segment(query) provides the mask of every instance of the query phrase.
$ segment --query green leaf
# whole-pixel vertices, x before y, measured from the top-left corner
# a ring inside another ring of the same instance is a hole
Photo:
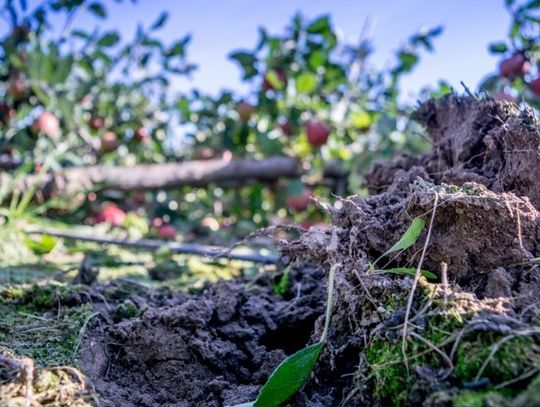
[[[492,53],[505,53],[508,49],[507,45],[503,42],[499,42],[497,43],[493,43],[489,45],[489,51]]]
[[[103,4],[96,2],[89,5],[88,8],[92,13],[98,17],[103,19],[106,18],[107,14]]]
[[[282,296],[286,293],[289,283],[290,266],[287,266],[282,272],[282,274],[278,283],[277,284],[273,284],[272,288],[274,292],[278,295]]]
[[[298,92],[302,93],[306,93],[308,94],[314,91],[317,85],[317,79],[315,75],[309,72],[304,72],[298,76],[296,81],[296,85]]]
[[[24,241],[25,245],[35,253],[38,254],[47,254],[53,250],[57,243],[56,239],[54,237],[47,235],[41,235],[38,240],[25,236]]]
[[[115,45],[120,41],[120,37],[118,33],[114,32],[109,32],[100,38],[100,39],[97,43],[98,46],[105,47],[110,47]]]
[[[311,23],[306,27],[306,31],[309,33],[323,33],[330,30],[330,23],[329,16],[325,15],[318,18]]]
[[[285,87],[285,83],[280,77],[276,71],[277,70],[271,69],[266,73],[265,78],[269,81],[273,88],[277,90],[281,90]]]
[[[258,72],[256,68],[257,59],[255,55],[251,53],[242,51],[232,52],[234,53],[229,54],[229,58],[237,61],[240,65],[244,71],[243,79],[248,79],[256,76]]]
[[[415,244],[423,229],[425,225],[425,220],[419,217],[414,219],[411,225],[397,243],[396,243],[381,256],[382,257],[394,252],[404,250],[410,247]]]
[[[156,21],[151,25],[150,30],[154,31],[160,29],[167,21],[169,17],[169,13],[164,11],[165,12],[162,12]]]
[[[533,10],[539,8],[540,8],[540,0],[533,0],[525,4],[518,9],[518,13],[528,10]]]
[[[285,359],[274,371],[266,383],[260,391],[258,396],[252,407],[272,407],[281,405],[291,397],[302,387],[309,377],[316,363],[323,346],[323,341],[318,343],[308,346]]]
[[[398,268],[394,268],[382,270],[385,272],[402,275],[408,275],[415,276],[416,274],[416,268],[405,268],[402,267]],[[433,273],[429,271],[425,270],[420,270],[421,275],[429,279],[437,279],[437,276]]]

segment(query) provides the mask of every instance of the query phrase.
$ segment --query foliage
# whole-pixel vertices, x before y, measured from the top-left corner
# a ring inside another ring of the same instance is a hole
[[[535,92],[533,83],[540,77],[540,2],[533,0],[520,1],[510,0],[505,0],[505,4],[512,19],[506,39],[491,43],[488,48],[490,53],[501,58],[498,68],[498,72],[486,76],[479,86],[480,91],[490,92],[497,98],[507,100],[514,100],[519,103],[523,101],[536,109],[540,109],[540,87]],[[520,72],[508,76],[503,65],[516,56],[524,56],[524,64]]]

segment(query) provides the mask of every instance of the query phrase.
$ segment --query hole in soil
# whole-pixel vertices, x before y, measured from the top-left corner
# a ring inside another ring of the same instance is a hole
[[[291,354],[301,349],[307,345],[309,341],[314,328],[314,324],[317,316],[300,321],[299,321],[293,326],[281,326],[276,330],[269,333],[261,338],[261,343],[269,350],[283,349],[286,354]]]

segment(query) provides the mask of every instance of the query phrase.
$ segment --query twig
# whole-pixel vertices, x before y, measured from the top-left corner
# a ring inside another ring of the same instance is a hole
[[[95,313],[90,314],[84,321],[79,333],[76,345],[73,351],[72,356],[73,360],[76,356],[81,343],[87,326],[91,319],[100,314],[97,312],[93,312]]]
[[[184,243],[170,242],[153,239],[122,239],[103,235],[101,236],[74,232],[47,228],[39,229],[29,229],[24,231],[29,234],[49,235],[62,238],[86,241],[102,244],[109,244],[127,247],[154,251],[164,248],[173,253],[190,254],[213,258],[220,257],[235,260],[248,261],[266,264],[277,264],[279,259],[277,255],[266,255],[254,252],[246,253],[231,252],[221,247]]]
[[[328,284],[327,305],[325,315],[325,321],[322,335],[321,336],[321,342],[325,343],[327,336],[330,324],[333,305],[333,296],[334,280],[335,270],[341,266],[340,262],[332,265],[329,272],[328,280]]]
[[[402,334],[402,350],[404,361],[407,371],[409,371],[406,355],[407,345],[407,331],[409,320],[410,313],[412,306],[414,295],[419,279],[421,275],[421,270],[430,240],[435,216],[439,198],[438,192],[435,190],[435,197],[432,215],[430,221],[429,228],[427,234],[426,241],[423,248],[420,260],[417,267],[413,284],[409,295],[405,314],[404,323]]]
[[[446,262],[441,262],[441,281],[443,289],[443,302],[446,308],[447,305],[449,288],[447,270],[448,270],[448,266]]]

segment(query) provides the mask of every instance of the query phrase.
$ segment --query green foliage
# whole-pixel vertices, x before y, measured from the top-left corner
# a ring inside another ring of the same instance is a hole
[[[425,220],[421,218],[415,218],[409,227],[399,240],[389,249],[381,256],[383,257],[394,252],[399,251],[405,250],[415,244],[417,240],[425,226]]]
[[[36,238],[25,237],[24,242],[26,246],[30,249],[36,254],[47,254],[53,250],[57,243],[56,239],[54,237],[46,235],[42,235],[35,239]]]
[[[306,347],[285,359],[274,371],[266,383],[260,391],[258,397],[252,404],[248,403],[243,405],[251,405],[254,407],[272,407],[279,406],[286,401],[300,389],[308,378],[312,371],[316,363],[323,346],[323,341]]]
[[[281,275],[277,284],[273,284],[272,287],[273,291],[278,295],[283,296],[286,292],[289,286],[290,265],[283,270]]]
[[[540,2],[536,0],[527,0],[523,1],[505,1],[511,17],[511,22],[506,39],[489,44],[488,49],[490,53],[500,58],[498,69],[497,73],[487,75],[479,86],[479,91],[490,93],[501,99],[513,98],[518,103],[523,102],[535,108],[540,110],[540,94],[532,89],[532,83],[540,77],[539,63],[540,53],[540,19],[539,15],[540,7]],[[515,73],[509,75],[504,73],[501,64],[517,56],[523,56],[526,61],[524,70],[516,69]]]
[[[393,274],[406,275],[415,276],[416,274],[416,268],[411,268],[400,267],[396,268],[384,269],[384,272]],[[426,278],[433,279],[437,279],[437,276],[433,273],[429,271],[425,270],[420,270],[421,275],[425,277]]]

